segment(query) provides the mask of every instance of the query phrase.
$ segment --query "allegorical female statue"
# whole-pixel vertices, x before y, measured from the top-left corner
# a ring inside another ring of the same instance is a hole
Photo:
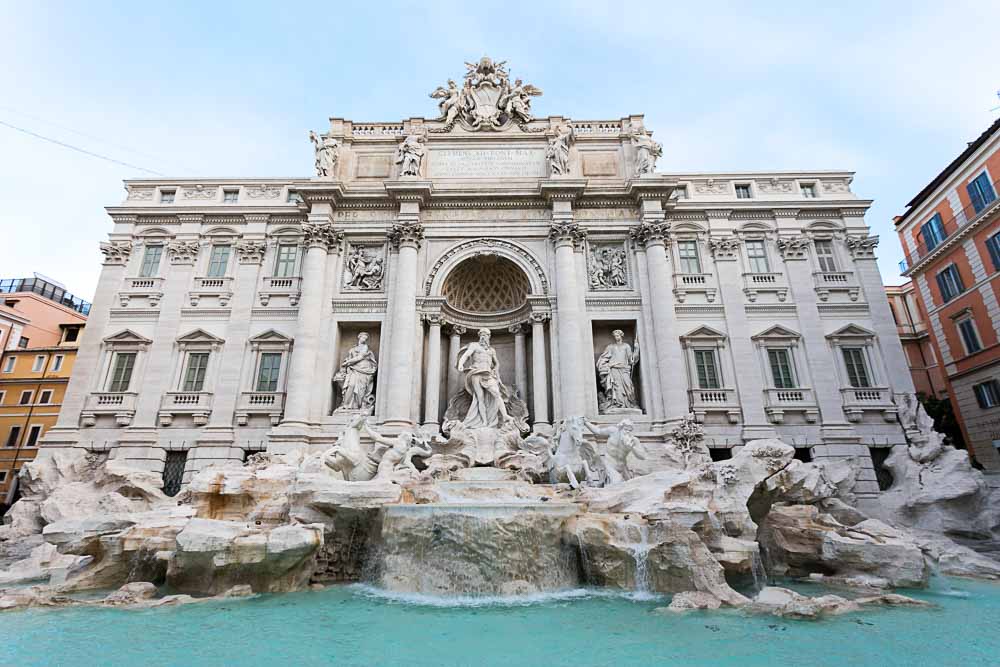
[[[368,347],[369,333],[363,332],[358,335],[358,343],[348,351],[341,363],[338,371],[333,380],[342,386],[342,401],[337,410],[357,410],[368,411],[374,406],[373,388],[377,364],[374,352]]]
[[[614,342],[608,345],[597,361],[597,369],[603,391],[600,403],[601,413],[633,412],[639,409],[632,377],[634,367],[639,358],[638,346],[633,350],[632,346],[624,342],[624,332],[616,329],[612,334]]]
[[[457,369],[465,374],[465,388],[473,398],[463,423],[467,428],[489,427],[494,428],[501,426],[510,419],[502,395],[496,352],[490,344],[490,331],[482,328],[479,332],[479,341],[468,344],[458,360]],[[471,362],[466,366],[467,361]]]

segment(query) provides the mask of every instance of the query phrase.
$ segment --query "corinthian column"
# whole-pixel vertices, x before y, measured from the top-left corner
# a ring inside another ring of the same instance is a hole
[[[532,313],[529,318],[532,326],[532,377],[533,425],[534,431],[538,432],[539,426],[549,426],[548,407],[548,374],[546,364],[546,353],[544,327],[544,322],[549,316],[545,313]]]
[[[448,362],[447,377],[447,383],[448,383],[446,400],[450,400],[453,395],[459,390],[461,381],[457,366],[461,344],[461,336],[467,332],[467,328],[461,325],[453,324],[451,327]]]
[[[652,315],[658,378],[662,394],[663,415],[668,419],[679,419],[688,412],[688,406],[683,358],[675,324],[671,278],[666,251],[669,240],[668,225],[663,220],[663,213],[656,214],[644,211],[642,222],[630,232],[634,242],[645,249],[649,288],[648,302]]]
[[[302,262],[301,296],[298,306],[296,333],[289,366],[287,395],[283,425],[304,425],[308,422],[312,394],[316,389],[315,378],[323,307],[324,279],[328,253],[338,247],[343,235],[335,230],[329,221],[333,210],[310,213],[308,223],[303,226],[305,256]]]
[[[522,399],[526,398],[528,389],[527,384],[526,348],[525,333],[525,327],[520,324],[509,326],[509,330],[514,336],[515,364],[515,385]]]
[[[587,232],[575,223],[571,212],[554,210],[549,236],[555,247],[556,281],[558,322],[557,332],[559,356],[559,392],[564,417],[579,416],[586,414],[585,390],[581,365],[581,314],[574,247],[584,242]]]
[[[408,334],[416,329],[417,254],[423,237],[423,227],[414,220],[395,224],[389,234],[390,241],[398,250],[396,282],[392,308],[393,328],[390,344],[387,380],[388,384],[388,398],[386,408],[386,423],[397,425],[412,425],[413,421],[410,414],[411,396],[414,373],[414,345]]]
[[[441,318],[439,314],[428,314],[423,317],[429,326],[428,339],[427,370],[425,392],[424,424],[436,429],[439,423],[438,415],[439,411],[440,379],[441,329]]]

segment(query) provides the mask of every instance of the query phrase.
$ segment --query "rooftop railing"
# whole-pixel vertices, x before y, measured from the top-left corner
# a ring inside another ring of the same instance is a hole
[[[0,279],[0,293],[31,292],[85,315],[89,314],[91,307],[91,303],[79,298],[68,292],[63,287],[40,278],[36,277],[21,279]]]

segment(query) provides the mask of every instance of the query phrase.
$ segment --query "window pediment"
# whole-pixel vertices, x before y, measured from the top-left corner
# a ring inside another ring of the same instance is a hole
[[[866,341],[876,338],[875,332],[855,324],[849,324],[826,336],[827,339],[833,341]]]
[[[750,338],[758,342],[788,342],[800,340],[802,335],[781,325],[774,325]]]
[[[103,341],[106,345],[120,346],[131,345],[148,345],[152,343],[151,340],[129,329],[127,329],[104,338]]]
[[[192,331],[178,338],[176,342],[183,346],[199,345],[216,346],[224,344],[225,340],[218,337],[200,328]]]
[[[680,337],[683,343],[706,343],[719,344],[725,341],[727,338],[726,334],[706,325],[703,325]]]

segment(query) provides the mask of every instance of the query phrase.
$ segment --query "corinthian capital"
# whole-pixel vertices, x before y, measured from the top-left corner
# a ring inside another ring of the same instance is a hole
[[[321,223],[317,224],[304,224],[302,227],[304,238],[304,244],[307,249],[316,247],[321,248],[329,252],[336,252],[339,248],[341,242],[343,238],[343,232],[338,231],[329,223]]]
[[[242,264],[258,264],[262,263],[266,250],[266,244],[262,241],[238,241],[235,245],[235,250],[238,257],[238,261]]]
[[[643,222],[638,225],[630,228],[629,233],[632,240],[639,247],[645,247],[651,244],[660,243],[666,246],[669,242],[670,237],[669,230],[669,224],[665,222]]]
[[[394,224],[387,235],[393,246],[397,248],[404,247],[414,247],[419,248],[424,236],[424,227],[418,223],[409,223],[407,224]]]
[[[576,248],[581,247],[587,237],[588,231],[575,222],[567,221],[565,222],[555,222],[551,224],[549,232],[549,239],[554,242],[557,246],[562,243],[571,243]]]
[[[171,263],[175,265],[194,264],[201,249],[201,244],[197,241],[170,241],[166,247],[166,251]]]
[[[101,242],[100,249],[104,256],[104,264],[109,265],[124,265],[129,259],[132,249],[132,244],[127,242]]]
[[[844,240],[853,259],[873,259],[875,256],[875,249],[878,245],[880,238],[876,235],[867,237],[855,236],[849,236]]]

